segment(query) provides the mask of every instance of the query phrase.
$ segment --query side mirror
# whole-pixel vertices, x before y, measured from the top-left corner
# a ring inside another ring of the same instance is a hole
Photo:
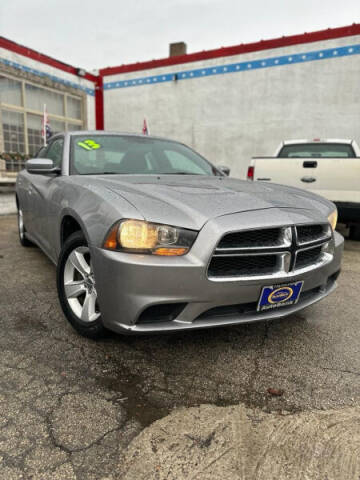
[[[218,164],[217,169],[226,176],[229,176],[230,174],[230,168],[226,166],[220,165],[219,166]]]
[[[27,161],[26,160],[25,166],[26,170],[30,173],[35,174],[47,174],[51,173],[53,174],[57,174],[61,172],[61,169],[57,167],[54,167],[54,163],[53,160],[44,158],[34,158],[36,159],[31,159]]]

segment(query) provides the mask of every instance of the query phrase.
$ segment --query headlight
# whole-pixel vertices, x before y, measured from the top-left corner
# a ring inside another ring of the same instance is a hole
[[[186,254],[191,247],[197,235],[197,232],[167,225],[151,223],[139,220],[122,220],[113,226],[105,238],[103,246],[107,249],[114,250],[118,250],[131,253],[142,253],[166,256],[178,256]]]
[[[336,225],[337,225],[338,213],[336,208],[328,217],[328,220],[331,226],[333,231],[335,231]]]

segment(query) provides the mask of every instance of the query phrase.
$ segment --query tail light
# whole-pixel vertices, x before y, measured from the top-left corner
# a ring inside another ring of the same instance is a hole
[[[250,166],[248,167],[247,178],[248,180],[252,180],[253,182],[254,178],[254,166]]]

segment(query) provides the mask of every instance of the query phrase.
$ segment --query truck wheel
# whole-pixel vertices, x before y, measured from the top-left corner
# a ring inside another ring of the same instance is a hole
[[[360,241],[360,225],[352,225],[350,226],[349,239],[351,240]]]

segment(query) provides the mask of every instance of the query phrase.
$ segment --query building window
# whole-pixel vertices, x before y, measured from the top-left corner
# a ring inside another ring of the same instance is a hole
[[[11,152],[25,154],[24,127],[24,114],[15,112],[3,109],[2,112],[3,139],[4,143],[4,148],[5,152]]]
[[[3,144],[3,152],[9,154],[20,154],[28,156],[34,156],[43,144],[43,140],[41,136],[43,112],[45,104],[52,134],[68,130],[82,130],[84,126],[84,97],[57,91],[53,89],[36,85],[26,80],[19,80],[0,74],[0,135],[2,128]]]
[[[29,109],[38,111],[42,112],[45,104],[48,113],[57,115],[64,116],[64,95],[56,92],[52,91],[30,84],[26,84],[25,89],[26,107]]]
[[[0,102],[5,104],[21,106],[22,104],[22,89],[21,82],[5,77],[0,76]]]
[[[81,103],[79,99],[73,97],[67,96],[67,116],[76,119],[81,119]]]
[[[74,124],[68,123],[67,126],[67,130],[70,131],[75,131],[79,130],[79,126],[78,124]]]

